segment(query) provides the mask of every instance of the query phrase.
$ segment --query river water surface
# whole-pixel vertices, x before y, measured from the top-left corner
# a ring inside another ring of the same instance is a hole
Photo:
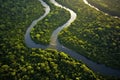
[[[45,46],[40,44],[36,44],[31,38],[30,33],[31,29],[38,23],[38,21],[42,20],[43,18],[47,16],[50,11],[50,9],[49,5],[48,5],[44,2],[45,1],[39,0],[44,7],[45,7],[45,11],[44,15],[39,17],[38,19],[34,20],[28,28],[25,34],[25,41],[26,45],[30,48],[40,48],[45,49],[47,47]]]
[[[45,7],[45,11],[44,15],[37,19],[33,21],[27,30],[25,36],[25,42],[28,47],[33,48],[40,48],[44,49],[49,48],[54,48],[60,51],[62,51],[66,53],[75,59],[80,60],[83,62],[91,69],[95,72],[99,73],[103,75],[115,76],[119,77],[120,75],[120,70],[113,69],[108,67],[103,64],[98,64],[94,62],[79,54],[74,51],[67,48],[59,43],[57,39],[59,32],[70,25],[76,18],[77,16],[75,12],[70,9],[63,6],[58,3],[54,0],[50,0],[50,2],[54,4],[55,6],[60,7],[66,10],[67,11],[69,11],[71,16],[69,20],[64,24],[60,26],[57,26],[59,27],[55,30],[54,30],[50,39],[50,44],[47,46],[42,45],[38,44],[37,44],[33,41],[32,40],[30,36],[30,32],[32,28],[36,25],[38,21],[42,20],[50,11],[50,7],[44,2],[41,0],[39,0],[44,7]],[[82,0],[86,3],[84,4],[89,4],[86,0]],[[97,10],[100,10],[96,8],[94,8]]]

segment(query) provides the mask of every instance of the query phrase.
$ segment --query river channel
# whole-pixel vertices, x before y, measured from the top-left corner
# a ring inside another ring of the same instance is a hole
[[[49,1],[55,5],[55,6],[60,7],[66,10],[67,11],[69,11],[71,16],[70,17],[70,18],[67,22],[60,26],[57,26],[59,27],[55,30],[53,32],[50,39],[50,44],[48,46],[40,45],[42,44],[37,44],[33,41],[32,40],[30,36],[30,32],[32,28],[36,25],[38,21],[42,20],[45,16],[49,14],[50,10],[49,4],[48,6],[43,0],[39,0],[44,7],[45,7],[45,11],[44,15],[33,21],[29,27],[28,28],[25,35],[25,41],[26,45],[30,48],[40,48],[44,49],[49,48],[57,49],[58,51],[62,51],[69,55],[75,59],[80,60],[83,62],[91,69],[95,72],[99,73],[103,75],[115,76],[119,77],[120,75],[120,70],[113,69],[104,65],[105,64],[98,64],[83,56],[79,54],[74,51],[67,48],[59,43],[58,39],[58,35],[60,31],[67,27],[77,18],[77,14],[73,11],[71,9],[67,8],[64,6],[63,6],[55,1],[56,0],[51,0]],[[85,4],[89,5],[87,4],[90,4],[85,0],[83,0]],[[94,7],[97,11],[98,9]]]

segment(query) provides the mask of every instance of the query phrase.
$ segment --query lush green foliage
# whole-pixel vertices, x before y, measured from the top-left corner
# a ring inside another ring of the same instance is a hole
[[[49,44],[51,35],[52,35],[52,32],[60,26],[64,24],[69,18],[70,15],[69,12],[68,12],[65,10],[61,8],[57,7],[52,4],[51,4],[49,0],[45,0],[46,3],[50,5],[51,11],[44,19],[39,22],[38,23],[32,30],[31,32],[31,36],[33,40],[37,43],[47,44],[45,45]]]
[[[120,5],[120,0],[87,0],[89,3],[95,6],[101,10],[115,16],[119,16],[120,18],[120,7],[119,3]]]
[[[60,43],[61,43],[65,46],[76,51],[77,52],[99,63],[105,64],[112,67],[120,69],[120,49],[120,19],[116,19],[110,16],[106,15],[105,15],[101,12],[96,11],[95,9],[91,8],[87,5],[84,4],[82,0],[56,0],[58,1],[62,4],[74,10],[77,14],[78,15],[76,21],[69,27],[60,33],[59,37]]]
[[[30,24],[32,21],[33,20],[37,18],[44,13],[44,10],[42,6],[39,1],[35,0],[36,1],[28,0],[22,0],[18,1],[14,0],[9,0],[3,1],[4,0],[0,1],[0,48],[1,53],[5,53],[7,52],[16,50],[16,48],[22,49],[24,46],[24,35],[27,28]]]
[[[24,41],[24,35],[27,28],[33,20],[37,18],[44,13],[43,9],[44,9],[37,0],[4,0],[6,1],[1,0],[0,3],[0,80],[49,80],[47,79],[55,80],[67,80],[73,79],[80,80],[78,79],[87,80],[94,80],[97,78],[96,77],[92,71],[87,68],[84,64],[79,61],[74,60],[64,53],[62,52],[58,52],[54,50],[49,50],[33,49],[35,48],[30,49],[25,46]]]
[[[21,79],[24,80],[50,80],[48,79],[55,80],[68,80],[72,79],[77,80],[81,79],[86,80],[96,80],[96,78],[92,71],[87,68],[84,64],[78,61],[74,60],[64,53],[63,52],[59,52],[51,50],[46,50],[36,49],[32,48],[34,49],[29,50],[29,55],[27,52],[26,54],[22,53],[17,54],[13,53],[8,53],[8,55],[4,57],[2,57],[2,62],[3,62],[1,67],[0,68],[0,79],[5,80],[7,80],[9,77],[9,80]]]

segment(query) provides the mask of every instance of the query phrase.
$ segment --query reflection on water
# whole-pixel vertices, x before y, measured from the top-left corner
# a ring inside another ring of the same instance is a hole
[[[97,72],[104,75],[119,76],[120,76],[120,70],[117,70],[107,67],[103,64],[98,64],[94,62],[79,54],[74,51],[71,50],[63,46],[59,43],[57,39],[59,32],[63,29],[67,27],[75,20],[77,16],[76,13],[75,13],[71,10],[65,7],[64,7],[56,2],[55,0],[50,0],[53,4],[66,10],[70,12],[71,16],[71,17],[66,23],[61,26],[58,27],[53,33],[50,40],[51,41],[49,47],[50,48],[55,48],[60,51],[62,51],[68,54],[72,57],[78,60],[80,60],[84,62],[86,65],[87,63],[87,66],[93,70],[95,72]],[[84,0],[86,4],[90,4],[85,0]],[[92,7],[99,11],[99,9],[98,9],[93,6]]]
[[[41,0],[39,0],[44,7],[45,7],[45,11],[44,15],[33,21],[27,30],[25,36],[25,42],[28,47],[33,48],[43,48],[43,50],[46,46],[38,44],[37,44],[33,41],[32,40],[30,34],[31,29],[36,25],[38,21],[42,20],[50,11],[50,7],[44,2]]]
[[[63,31],[63,28],[65,28],[69,26],[70,24],[71,26],[71,24],[76,18],[77,17],[76,13],[68,8],[65,7],[61,5],[54,0],[50,0],[51,2],[52,3],[56,6],[60,7],[64,9],[65,9],[65,10],[70,12],[70,18],[66,23],[61,26],[58,27],[52,34],[52,35],[50,39],[50,43],[49,47],[53,47],[54,45],[54,47],[58,45],[59,44],[57,39],[58,35],[59,34],[62,29]]]
[[[36,25],[38,21],[43,19],[50,11],[50,7],[44,2],[41,0],[39,0],[45,8],[45,12],[44,15],[37,19],[33,21],[27,30],[25,36],[25,42],[28,47],[33,48],[44,48],[42,49],[49,48],[54,48],[60,51],[62,51],[68,54],[72,57],[78,60],[81,60],[82,61],[90,68],[95,72],[99,72],[100,74],[114,76],[118,76],[119,78],[120,74],[120,70],[116,70],[105,66],[105,65],[94,63],[96,62],[93,62],[85,57],[65,47],[60,44],[59,43],[57,39],[59,33],[62,29],[67,27],[75,20],[77,16],[76,13],[75,13],[71,10],[70,9],[63,6],[59,4],[54,0],[50,0],[51,2],[52,3],[57,6],[62,8],[70,12],[71,16],[69,20],[64,24],[63,25],[58,27],[53,33],[50,40],[50,45],[48,47],[43,45],[37,44],[33,41],[31,39],[30,34],[30,30]],[[85,1],[86,4],[86,0],[82,0]]]

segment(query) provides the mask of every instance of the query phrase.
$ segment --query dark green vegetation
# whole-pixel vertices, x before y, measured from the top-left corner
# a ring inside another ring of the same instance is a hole
[[[50,2],[49,0],[45,0],[46,3],[50,5],[51,11],[44,19],[39,22],[38,23],[32,30],[31,32],[31,36],[33,40],[37,43],[45,44],[45,45],[49,44],[50,40],[50,38],[52,34],[53,31],[59,27],[57,26],[60,26],[64,24],[66,21],[67,23],[67,21],[70,17],[69,11],[68,13],[66,10],[65,10],[61,8],[55,6],[51,3]]]
[[[6,1],[1,0],[0,3],[0,80],[49,80],[47,79],[54,80],[68,80],[72,79],[80,80],[78,79],[87,80],[95,80],[97,79],[94,73],[90,70],[82,63],[79,61],[74,60],[62,52],[58,52],[54,50],[46,50],[36,49],[32,48],[32,49],[26,47],[24,43],[24,35],[26,31],[27,28],[33,20],[37,18],[44,13],[42,5],[36,0],[4,0]]]
[[[34,49],[29,50],[29,53],[21,53],[17,54],[13,53],[9,53],[6,57],[5,55],[4,60],[2,56],[2,60],[4,63],[0,68],[0,79],[5,80],[7,80],[9,77],[9,80],[16,80],[20,79],[25,80],[50,80],[48,79],[55,80],[73,80],[73,79],[80,80],[78,79],[87,80],[96,80],[96,77],[92,71],[87,68],[84,64],[78,61],[74,60],[68,56],[64,53],[63,52],[59,52],[51,50],[46,50],[36,49],[32,48]]]
[[[119,16],[120,18],[120,0],[88,0],[89,3],[95,6],[101,10],[115,16]]]
[[[120,69],[120,34],[120,19],[116,19],[110,16],[106,16],[101,12],[96,11],[95,9],[91,8],[87,5],[84,4],[82,0],[56,0],[60,3],[74,10],[77,14],[78,15],[76,20],[71,26],[66,29],[63,30],[59,35],[59,39],[60,43],[69,48],[85,56],[90,59],[99,63],[105,64],[114,68],[118,68]]]

